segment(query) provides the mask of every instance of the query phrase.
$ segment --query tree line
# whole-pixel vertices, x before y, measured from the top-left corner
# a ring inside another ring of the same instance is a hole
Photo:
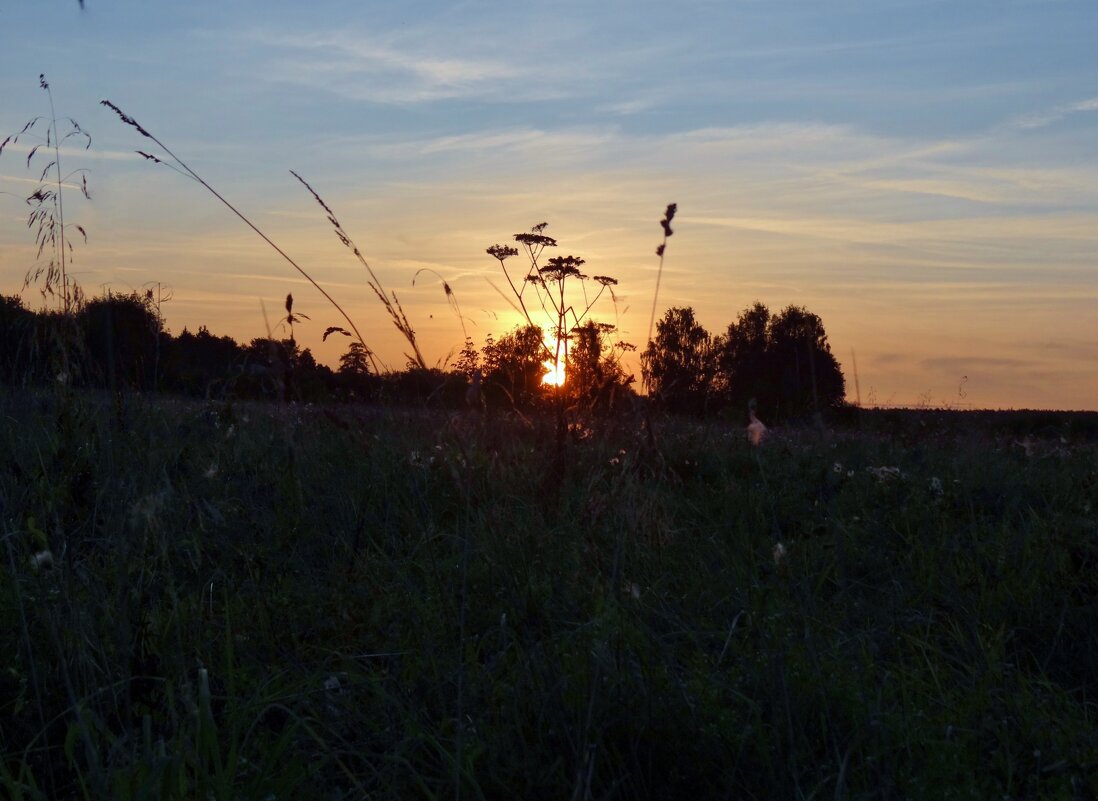
[[[742,312],[722,334],[711,335],[697,320],[691,307],[669,309],[657,325],[657,332],[641,356],[642,370],[649,395],[667,410],[680,413],[699,414],[728,410],[739,415],[750,403],[769,419],[796,419],[843,404],[846,384],[839,364],[832,352],[821,318],[802,307],[792,305],[775,315],[763,303],[756,303]]]
[[[19,297],[0,296],[0,381],[9,386],[64,382],[80,387],[156,391],[200,397],[310,401],[394,401],[453,408],[470,405],[528,410],[546,404],[554,393],[564,393],[571,405],[604,413],[634,402],[638,381],[623,365],[623,356],[636,348],[620,339],[614,326],[589,320],[571,331],[567,349],[567,378],[562,388],[545,386],[543,331],[536,326],[521,326],[497,338],[489,335],[481,348],[470,338],[450,365],[428,369],[410,362],[405,369],[378,375],[371,367],[371,353],[359,341],[351,341],[335,370],[317,361],[309,348],[301,348],[291,332],[287,338],[260,337],[243,344],[201,328],[173,336],[165,330],[161,313],[151,292],[94,297],[72,312],[27,310]],[[796,305],[774,314],[758,302],[715,337],[702,327],[691,308],[672,308],[665,313],[641,359],[643,385],[655,404],[670,413],[705,414],[728,410],[739,416],[751,401],[770,419],[793,419],[843,403],[844,379],[828,343],[821,318]]]

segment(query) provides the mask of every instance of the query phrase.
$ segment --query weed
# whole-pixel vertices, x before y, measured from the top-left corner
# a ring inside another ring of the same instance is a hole
[[[39,75],[39,83],[49,99],[50,117],[39,116],[28,121],[19,132],[8,136],[0,144],[0,155],[7,145],[17,145],[21,138],[36,137],[37,143],[27,152],[26,163],[29,170],[37,155],[40,159],[49,157],[41,154],[52,154],[52,159],[42,168],[35,191],[25,199],[31,208],[26,225],[35,231],[37,250],[36,259],[41,260],[43,253],[48,252],[46,265],[32,267],[25,277],[24,288],[41,280],[43,296],[57,297],[61,311],[67,316],[80,306],[81,289],[67,272],[74,248],[67,229],[74,229],[87,241],[87,232],[81,224],[65,224],[64,189],[73,187],[68,182],[78,176],[80,181],[78,188],[83,196],[90,200],[87,179],[88,170],[81,168],[64,173],[61,164],[61,145],[71,139],[83,140],[85,151],[91,147],[91,137],[73,118],[57,118],[50,85],[43,75]],[[36,133],[39,128],[44,128],[44,137]]]

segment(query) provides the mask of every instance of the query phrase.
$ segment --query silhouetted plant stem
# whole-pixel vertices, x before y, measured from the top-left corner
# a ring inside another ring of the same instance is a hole
[[[664,233],[663,241],[657,248],[656,252],[659,257],[659,262],[657,274],[657,280],[655,289],[646,345],[651,343],[656,313],[664,260],[665,251],[668,238],[673,234],[670,224],[677,211],[677,203],[670,203],[666,209],[665,216],[661,222]]]
[[[50,106],[51,114],[51,130],[55,131],[53,138],[54,150],[54,163],[57,187],[56,199],[60,224],[59,230],[60,244],[60,255],[59,259],[61,274],[63,308],[66,315],[70,313],[70,304],[67,277],[65,245],[65,230],[61,170],[59,146],[59,138],[56,134],[56,117],[55,107],[49,85],[44,76],[40,74],[40,85],[46,91]]]
[[[324,297],[340,314],[370,354],[373,363],[372,351],[366,344],[356,325],[339,303],[325,290],[292,258],[221,194],[203,179],[162,142],[139,124],[135,119],[127,115],[116,105],[108,100],[102,100],[100,104],[113,110],[124,123],[134,128],[140,134],[156,143],[181,169],[184,174],[197,182],[208,191],[245,224],[259,236],[321,293]],[[166,163],[161,159],[154,155],[138,150],[137,153],[147,160],[157,163]]]
[[[659,257],[659,263],[647,338],[646,347],[650,348],[652,344],[652,336],[664,261],[665,251],[668,239],[673,233],[670,224],[677,211],[677,203],[670,203],[666,208],[665,215],[661,222],[664,235],[661,244],[656,248],[656,253]],[[651,415],[651,401],[649,397],[644,405],[645,419],[645,428],[649,447],[658,452]],[[649,388],[647,379],[642,372],[646,397]]]

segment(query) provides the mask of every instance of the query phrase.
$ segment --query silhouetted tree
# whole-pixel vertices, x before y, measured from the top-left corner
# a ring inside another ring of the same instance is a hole
[[[352,341],[349,346],[347,351],[340,359],[339,373],[343,375],[365,376],[370,374],[368,352],[362,342]]]
[[[529,406],[542,396],[542,379],[546,371],[542,363],[546,358],[542,328],[535,326],[517,327],[496,342],[487,342],[483,350],[485,381],[485,396],[488,403],[519,407]]]
[[[0,380],[7,384],[24,383],[31,379],[36,323],[36,315],[25,308],[19,296],[0,296]]]
[[[706,409],[714,367],[711,336],[696,320],[693,308],[670,308],[658,323],[656,336],[648,345],[641,358],[643,379],[649,395],[667,410],[684,413],[700,413]]]
[[[218,337],[211,334],[205,326],[201,326],[195,334],[185,328],[177,337],[166,342],[164,361],[164,379],[162,385],[168,390],[194,395],[206,395],[215,383],[226,380],[243,362],[243,351],[236,341],[227,336]]]
[[[772,373],[769,350],[771,317],[768,307],[759,302],[741,312],[737,321],[729,324],[727,330],[714,342],[715,360],[717,369],[716,388],[723,404],[732,406],[741,412],[745,410],[748,400],[755,397],[767,414],[772,413],[775,389],[772,385]]]
[[[620,364],[621,351],[634,348],[626,343],[611,343],[610,336],[617,329],[611,324],[588,321],[571,332],[572,340],[566,377],[565,389],[570,399],[582,409],[606,411],[612,408],[623,393],[632,391],[628,389],[634,377],[626,374]]]
[[[361,342],[353,341],[349,344],[347,352],[340,357],[340,364],[337,374],[338,383],[342,391],[351,397],[364,399],[370,396],[374,387],[374,382],[369,370],[369,352]]]
[[[745,409],[749,399],[755,398],[760,416],[777,419],[796,417],[839,404],[843,400],[845,384],[839,365],[832,354],[821,319],[802,307],[790,306],[774,317],[765,306],[758,302],[745,310],[716,343],[719,388],[723,402],[735,409]]]
[[[454,370],[470,378],[479,366],[480,356],[471,337],[467,337],[463,348],[459,355],[458,359],[454,366]]]
[[[770,351],[778,389],[777,408],[781,416],[798,416],[840,404],[845,396],[845,382],[840,366],[831,351],[821,318],[801,307],[791,305],[771,320],[770,328]]]
[[[78,311],[77,320],[84,334],[89,372],[93,381],[104,383],[112,388],[128,387],[146,389],[154,389],[156,382],[155,367],[161,332],[161,320],[152,305],[145,297],[133,293],[129,295],[110,295],[90,300]]]

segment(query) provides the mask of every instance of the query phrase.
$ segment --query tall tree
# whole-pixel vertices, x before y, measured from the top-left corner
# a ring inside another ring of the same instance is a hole
[[[790,305],[772,320],[770,326],[770,344],[771,360],[775,369],[773,378],[778,390],[777,407],[783,416],[797,416],[840,404],[845,396],[845,381],[839,364],[832,353],[821,318],[802,307]]]
[[[777,419],[802,416],[840,403],[844,396],[845,385],[839,364],[832,355],[821,318],[801,307],[791,305],[776,315],[771,315],[766,306],[757,302],[743,311],[737,321],[731,324],[716,345],[719,386],[723,403],[742,410],[751,399],[755,399],[761,416]]]
[[[643,378],[648,394],[670,411],[698,414],[706,409],[714,367],[711,335],[697,321],[691,307],[669,309],[658,323],[656,335],[641,356]]]
[[[369,353],[365,346],[359,341],[352,341],[348,347],[347,352],[340,357],[338,371],[341,375],[362,376],[369,376]]]
[[[757,301],[741,313],[737,321],[730,323],[726,331],[715,344],[715,359],[717,367],[717,381],[722,403],[742,408],[751,397],[762,401],[766,410],[770,412],[772,395],[770,357],[770,327],[771,317],[768,307]]]

